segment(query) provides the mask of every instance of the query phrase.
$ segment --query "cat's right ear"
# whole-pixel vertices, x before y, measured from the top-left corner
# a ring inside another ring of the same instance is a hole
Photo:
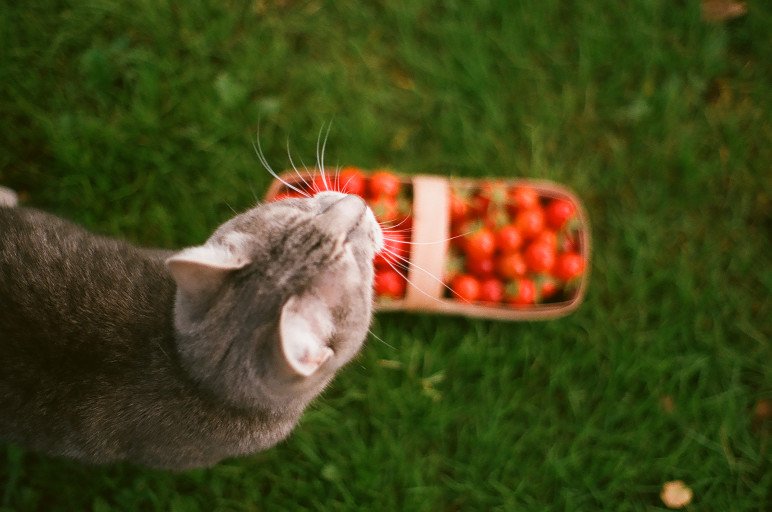
[[[167,259],[166,264],[175,280],[179,289],[189,296],[196,297],[216,291],[229,273],[242,268],[250,263],[249,259],[234,253],[226,247],[209,244],[185,249]]]

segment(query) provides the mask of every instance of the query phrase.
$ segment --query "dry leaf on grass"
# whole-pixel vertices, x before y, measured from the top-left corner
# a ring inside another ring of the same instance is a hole
[[[772,416],[772,401],[765,399],[761,399],[757,401],[753,411],[752,422],[753,430],[759,430],[764,428]]]
[[[702,0],[701,7],[702,17],[704,21],[718,23],[742,16],[747,13],[747,7],[745,2],[740,2],[732,0]]]
[[[660,494],[660,498],[667,507],[673,509],[680,509],[691,503],[693,496],[693,492],[689,487],[685,485],[683,481],[678,480],[665,483]]]
[[[673,398],[669,395],[665,395],[660,398],[660,406],[665,413],[672,414],[675,410],[676,406]]]
[[[772,402],[766,399],[758,400],[754,408],[754,418],[762,422],[772,417]]]

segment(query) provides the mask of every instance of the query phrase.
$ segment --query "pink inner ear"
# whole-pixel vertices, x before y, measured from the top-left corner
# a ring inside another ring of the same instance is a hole
[[[307,377],[316,372],[335,353],[323,342],[330,336],[332,327],[329,317],[329,312],[324,302],[310,295],[305,295],[301,297],[296,296],[289,299],[282,310],[280,321],[280,333],[282,353],[290,369],[299,375]]]
[[[248,259],[235,255],[226,249],[218,246],[205,245],[186,249],[174,255],[166,260],[166,264],[180,289],[189,294],[198,294],[205,293],[218,286],[229,272],[240,269],[250,263]]]

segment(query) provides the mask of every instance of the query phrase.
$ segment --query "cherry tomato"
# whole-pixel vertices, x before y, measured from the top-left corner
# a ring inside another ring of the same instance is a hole
[[[395,198],[387,196],[381,196],[372,200],[368,203],[374,215],[379,222],[384,223],[395,223],[400,217],[400,213],[398,204]]]
[[[478,300],[485,302],[499,303],[503,300],[504,294],[504,286],[501,280],[494,278],[488,278],[480,281]]]
[[[574,253],[563,253],[558,256],[554,266],[553,273],[556,277],[565,281],[581,276],[585,269],[586,263],[585,259],[580,254]]]
[[[482,196],[478,194],[476,194],[470,198],[470,214],[477,218],[485,218],[487,215],[488,207],[491,201],[486,197]]]
[[[510,188],[508,196],[510,207],[515,210],[527,210],[535,208],[539,205],[539,196],[535,189],[526,185],[517,185]]]
[[[478,299],[480,291],[480,285],[478,280],[472,276],[467,274],[462,274],[455,277],[451,283],[450,287],[455,297],[465,302],[472,302]]]
[[[389,267],[392,265],[405,265],[405,260],[409,253],[407,236],[401,231],[394,231],[384,230],[384,247],[382,251],[376,254],[374,260],[374,264],[379,267]]]
[[[510,223],[510,217],[505,208],[491,203],[487,211],[482,218],[484,225],[489,228],[495,231]]]
[[[486,216],[490,208],[501,209],[507,204],[507,188],[506,184],[500,181],[488,181],[481,184],[478,192],[475,197],[475,209],[479,216],[484,217]]]
[[[321,192],[327,191],[331,191],[336,190],[335,185],[335,177],[325,172],[323,176],[321,173],[317,174],[313,177],[311,187],[314,194]]]
[[[473,222],[467,220],[460,223],[451,225],[450,234],[450,246],[463,252],[466,237],[472,234],[476,229]]]
[[[526,306],[534,304],[536,297],[536,288],[533,280],[525,278],[518,278],[508,283],[505,289],[505,294],[504,299],[507,303],[518,306]]]
[[[576,209],[575,205],[570,201],[563,199],[554,199],[545,207],[545,217],[548,225],[556,230],[562,229],[566,222],[574,216]]]
[[[468,201],[457,192],[451,192],[449,200],[450,212],[450,217],[451,223],[457,224],[464,221],[468,216],[470,209]]]
[[[480,258],[482,259],[468,258],[466,262],[466,270],[473,275],[481,279],[492,277],[495,273],[495,266],[493,257]]]
[[[464,258],[454,251],[452,249],[449,254],[444,272],[443,281],[445,283],[450,283],[457,276],[463,273],[465,269]]]
[[[542,231],[544,224],[544,216],[541,208],[536,207],[519,211],[515,218],[515,225],[520,231],[524,239],[530,239],[536,236]]]
[[[558,246],[559,252],[574,252],[578,251],[579,244],[578,239],[578,233],[567,233],[563,232],[558,240]]]
[[[399,178],[389,171],[382,170],[374,173],[370,176],[370,178],[368,186],[370,198],[376,198],[383,197],[396,198],[401,188],[401,183]]]
[[[365,195],[366,187],[366,176],[358,167],[344,167],[340,172],[336,179],[336,188],[343,192],[356,195],[363,196]]]
[[[500,277],[508,279],[513,279],[524,276],[527,272],[528,268],[523,257],[520,253],[512,253],[510,254],[504,254],[498,257],[496,261],[496,271]]]
[[[410,238],[409,233],[411,232],[413,225],[413,217],[405,214],[398,202],[399,216],[396,223],[393,228],[404,232],[408,234],[408,238]]]
[[[557,279],[548,274],[542,274],[536,277],[536,282],[539,293],[539,302],[545,302],[555,296],[559,288],[559,283]]]
[[[374,282],[374,288],[377,295],[396,299],[404,296],[406,287],[406,282],[404,277],[394,270],[389,268],[390,269],[380,269],[376,271]]]
[[[495,236],[492,231],[486,228],[481,228],[476,231],[466,236],[464,243],[464,250],[468,258],[473,259],[482,259],[487,257],[491,257],[494,253],[496,248],[496,243]]]
[[[523,241],[522,235],[517,227],[511,224],[510,224],[500,228],[496,234],[496,241],[498,249],[505,254],[510,254],[518,251],[522,245]]]
[[[524,257],[529,270],[536,273],[549,272],[555,264],[556,253],[554,247],[544,242],[534,242],[527,247],[524,253]]]
[[[536,235],[532,243],[544,243],[550,246],[557,250],[558,244],[558,238],[557,234],[553,231],[545,229]]]

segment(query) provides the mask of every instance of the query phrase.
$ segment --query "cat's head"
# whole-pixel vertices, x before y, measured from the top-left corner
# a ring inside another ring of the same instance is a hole
[[[167,260],[167,265],[177,284],[175,316],[179,355],[186,370],[208,391],[239,407],[301,407],[325,386],[337,370],[358,353],[368,331],[372,313],[373,256],[383,245],[383,234],[371,211],[361,198],[337,192],[322,192],[313,197],[292,199],[259,205],[221,225],[204,245],[183,250]]]

